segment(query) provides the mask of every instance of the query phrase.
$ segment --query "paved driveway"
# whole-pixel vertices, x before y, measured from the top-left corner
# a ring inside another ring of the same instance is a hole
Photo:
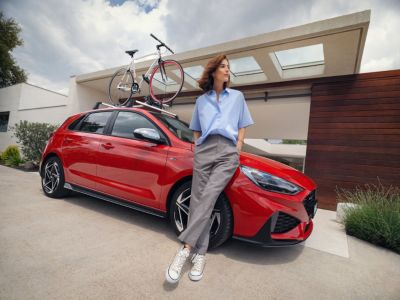
[[[39,175],[35,173],[28,173],[0,166],[0,299],[7,299],[163,299],[328,299],[400,299],[400,255],[349,236],[347,240],[349,257],[343,257],[303,245],[284,248],[261,248],[237,241],[229,241],[218,249],[209,253],[204,279],[196,283],[189,281],[187,267],[179,284],[174,287],[164,282],[164,271],[179,245],[173,232],[162,219],[88,197],[76,195],[60,200],[46,198],[41,191]]]

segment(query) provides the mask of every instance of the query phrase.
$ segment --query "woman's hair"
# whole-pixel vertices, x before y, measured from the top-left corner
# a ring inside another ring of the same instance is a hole
[[[219,66],[224,59],[228,60],[228,59],[225,54],[221,54],[209,60],[200,78],[197,82],[198,82],[200,88],[205,92],[207,92],[213,89],[214,81],[212,74],[214,72],[219,68]],[[223,87],[224,89],[229,86],[229,79],[228,82],[224,82]]]

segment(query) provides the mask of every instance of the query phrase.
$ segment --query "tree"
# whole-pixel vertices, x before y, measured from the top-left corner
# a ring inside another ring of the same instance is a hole
[[[16,21],[11,18],[7,19],[4,16],[2,12],[0,12],[0,88],[6,87],[12,85],[23,82],[26,82],[27,76],[24,70],[19,67],[12,56],[11,53],[14,48],[23,44],[23,40],[19,36],[21,29],[19,25]]]

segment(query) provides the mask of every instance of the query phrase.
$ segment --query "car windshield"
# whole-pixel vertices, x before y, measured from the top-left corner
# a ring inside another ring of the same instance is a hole
[[[186,142],[194,143],[194,138],[192,130],[190,129],[188,124],[182,121],[168,116],[163,114],[157,113],[151,113],[158,119],[177,137],[182,140]]]

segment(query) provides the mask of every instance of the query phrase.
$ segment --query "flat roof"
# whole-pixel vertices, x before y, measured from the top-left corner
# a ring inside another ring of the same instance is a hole
[[[227,55],[230,61],[231,69],[231,87],[264,83],[281,82],[302,79],[326,77],[355,74],[359,73],[362,56],[370,21],[370,10],[363,11],[280,30],[206,47],[166,56],[164,57],[180,61],[185,71],[185,80],[183,92],[199,91],[196,80],[209,59],[219,54],[223,53]],[[113,73],[122,66],[90,73],[75,76],[76,84],[81,84],[107,94],[108,83]],[[147,71],[153,59],[136,63],[136,70],[138,78]],[[142,90],[143,95],[149,92],[145,86]]]

